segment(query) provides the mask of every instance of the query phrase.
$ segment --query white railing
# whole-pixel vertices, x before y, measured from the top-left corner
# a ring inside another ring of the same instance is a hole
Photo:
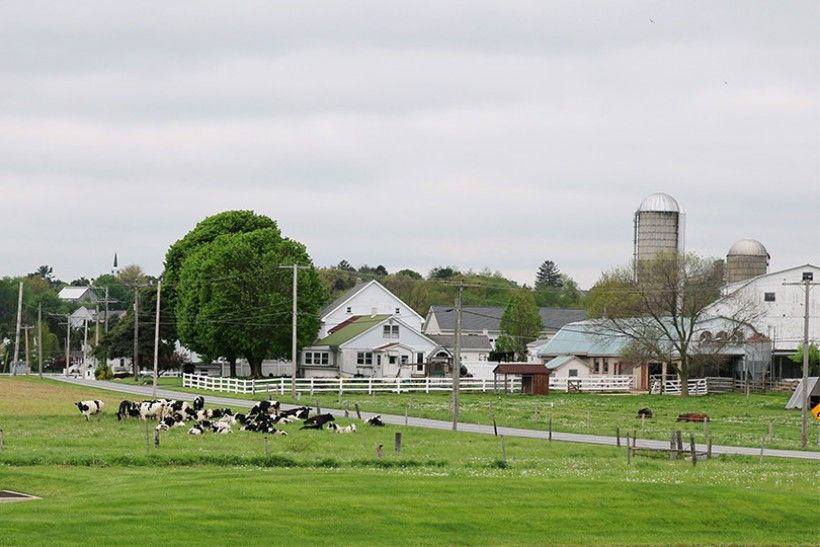
[[[661,380],[653,380],[650,391],[653,394],[681,395],[681,381],[668,379],[663,381],[663,390],[661,390]],[[704,395],[708,394],[708,383],[706,378],[692,379],[687,381],[689,395]]]
[[[561,391],[600,392],[629,392],[633,387],[633,376],[624,375],[622,376],[593,376],[580,378],[576,377],[570,377],[550,378],[550,389]]]
[[[296,391],[312,395],[320,393],[365,393],[369,395],[380,393],[419,393],[452,392],[452,378],[427,378],[301,378],[296,380]],[[262,379],[245,379],[222,377],[213,377],[195,374],[183,374],[183,387],[204,389],[213,391],[245,394],[264,393],[275,393],[284,394],[290,391],[292,381],[288,378]],[[550,389],[561,391],[604,392],[621,391],[628,392],[632,387],[632,376],[603,376],[583,378],[550,378]],[[500,376],[497,382],[492,379],[461,378],[459,384],[460,391],[485,393],[505,389],[505,382]],[[512,392],[521,390],[521,379],[517,376],[512,376],[507,379],[506,389]]]

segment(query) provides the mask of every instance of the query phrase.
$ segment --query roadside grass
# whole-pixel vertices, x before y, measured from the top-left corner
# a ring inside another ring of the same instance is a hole
[[[162,433],[160,447],[153,447],[153,429],[146,449],[144,425],[138,420],[116,421],[116,404],[128,395],[33,378],[0,378],[0,429],[4,429],[5,445],[0,454],[0,487],[40,495],[44,500],[0,505],[0,545],[101,543],[170,544],[498,544],[572,543],[577,544],[818,544],[820,528],[810,504],[820,497],[820,467],[812,461],[726,456],[692,463],[663,457],[637,457],[627,465],[625,449],[506,437],[506,465],[500,465],[500,439],[491,436],[391,426],[375,429],[357,421],[359,432],[349,435],[300,430],[297,424],[286,426],[289,436],[269,436],[267,453],[264,435],[238,431],[229,435],[189,436],[182,427]],[[71,403],[83,399],[103,399],[108,405],[102,419],[86,422]],[[402,433],[402,453],[393,452],[395,433]],[[379,444],[384,446],[384,458],[375,456]]]
[[[784,409],[789,393],[740,394],[731,393],[682,398],[677,396],[638,394],[573,394],[554,392],[547,396],[532,396],[517,394],[486,394],[462,393],[460,399],[460,421],[490,425],[494,415],[497,425],[546,430],[551,417],[554,431],[614,436],[618,428],[622,435],[635,431],[640,438],[667,440],[674,429],[696,434],[700,442],[708,433],[716,444],[739,446],[760,446],[762,438],[768,448],[800,449],[800,412]],[[445,420],[452,419],[450,395],[446,393],[368,394],[302,394],[294,400],[287,391],[283,394],[275,392],[271,396],[285,403],[314,406],[317,400],[322,408],[349,408],[352,412],[356,404],[365,412],[402,415],[407,411],[410,416]],[[256,400],[267,398],[267,393],[237,394],[181,387],[181,378],[164,378],[163,387],[198,394]],[[676,423],[677,415],[687,412],[705,412],[712,420],[707,424]],[[810,431],[809,450],[818,450],[819,427],[813,423]],[[642,423],[637,417],[637,410],[645,407],[652,408],[655,417]],[[126,378],[123,383],[134,382]]]

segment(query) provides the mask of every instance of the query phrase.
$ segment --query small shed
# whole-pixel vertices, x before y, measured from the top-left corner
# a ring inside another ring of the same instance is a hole
[[[499,375],[503,375],[504,379],[504,391],[508,393],[508,376],[521,376],[521,393],[525,394],[544,395],[549,395],[549,380],[550,370],[542,363],[505,363],[497,365],[493,371],[494,375],[494,387],[497,392],[498,386],[498,379]]]

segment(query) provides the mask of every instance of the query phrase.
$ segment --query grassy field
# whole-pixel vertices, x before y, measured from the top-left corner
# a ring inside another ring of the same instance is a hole
[[[0,426],[5,432],[5,447],[0,453],[0,487],[42,496],[43,500],[0,505],[0,541],[1,545],[119,543],[126,537],[129,544],[366,544],[633,544],[815,544],[820,542],[820,528],[812,508],[820,493],[817,462],[723,457],[697,463],[642,457],[627,465],[625,450],[524,439],[506,439],[507,465],[501,465],[499,440],[489,436],[398,427],[370,428],[361,424],[358,434],[338,435],[289,427],[288,437],[270,436],[266,454],[264,435],[242,432],[224,436],[189,437],[182,428],[163,433],[160,448],[146,447],[143,425],[136,420],[118,422],[113,414],[121,396],[108,392],[32,379],[0,378]],[[103,418],[86,423],[71,402],[99,397],[109,405]],[[395,432],[403,433],[402,454],[392,451]],[[375,457],[378,444],[385,445],[384,459]]]
[[[639,437],[664,440],[669,439],[672,429],[695,433],[700,443],[708,432],[715,444],[739,446],[759,446],[764,435],[767,448],[800,449],[800,411],[784,409],[789,393],[751,394],[747,395],[732,393],[684,398],[669,396],[638,394],[571,394],[554,392],[548,396],[529,396],[514,394],[461,394],[460,419],[465,422],[491,424],[494,415],[498,425],[546,430],[548,421],[552,417],[554,431],[614,435],[617,427],[623,432],[637,430]],[[398,394],[359,395],[345,394],[340,398],[336,395],[303,395],[296,401],[286,393],[273,395],[282,402],[312,405],[318,400],[323,408],[339,408],[347,405],[352,410],[357,403],[363,411],[402,415],[407,411],[412,416],[447,420],[451,418],[450,394]],[[678,415],[686,412],[706,412],[712,420],[708,425],[675,422]],[[189,392],[216,395],[211,391],[182,388],[180,378],[161,379],[162,386]],[[655,417],[642,423],[636,417],[637,410],[645,407],[652,408]],[[813,423],[810,432],[810,449],[818,450],[819,427]],[[230,397],[259,400],[265,395],[221,394]]]

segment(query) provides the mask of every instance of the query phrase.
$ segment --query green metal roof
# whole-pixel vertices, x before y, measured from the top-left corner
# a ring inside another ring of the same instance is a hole
[[[568,355],[591,355],[612,356],[621,355],[624,349],[630,341],[629,337],[615,333],[607,332],[588,320],[565,325],[543,346],[538,350],[537,355],[541,357]]]
[[[552,359],[546,363],[546,367],[551,370],[554,370],[562,366],[576,357],[572,355],[562,355]]]
[[[389,315],[362,316],[351,322],[342,328],[335,331],[326,337],[315,342],[312,346],[338,346],[369,330],[392,316],[388,314]]]

